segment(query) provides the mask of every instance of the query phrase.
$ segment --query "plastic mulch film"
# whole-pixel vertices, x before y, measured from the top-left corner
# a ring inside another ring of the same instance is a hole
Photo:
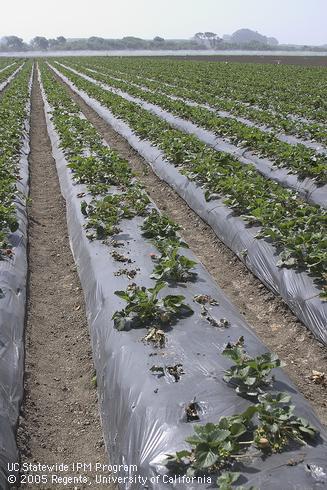
[[[220,199],[206,202],[203,190],[193,182],[179,173],[177,169],[164,158],[162,152],[145,140],[140,140],[126,123],[116,118],[110,111],[84,92],[77,89],[69,79],[56,70],[56,72],[71,88],[75,92],[109,124],[128,141],[131,146],[149,163],[156,174],[170,185],[204,221],[210,225],[220,240],[224,242],[269,289],[281,296],[295,314],[313,333],[322,343],[327,344],[327,302],[322,302],[319,296],[321,292],[312,279],[306,272],[301,272],[295,269],[277,267],[278,254],[274,246],[264,239],[255,239],[259,229],[255,227],[248,227],[242,219],[234,215],[230,209]]]
[[[198,280],[185,287],[167,288],[167,292],[182,293],[194,311],[194,315],[179,321],[167,334],[168,343],[163,352],[141,341],[147,331],[144,327],[120,332],[113,327],[112,314],[123,307],[123,302],[114,293],[127,287],[130,282],[126,276],[116,274],[122,266],[110,256],[110,248],[97,240],[88,241],[84,227],[85,219],[81,212],[79,195],[86,192],[85,186],[74,183],[57,134],[51,121],[50,108],[43,93],[48,131],[56,164],[62,193],[66,201],[67,220],[71,246],[84,292],[97,379],[101,415],[106,447],[112,464],[123,465],[116,475],[124,479],[118,486],[122,489],[143,489],[140,478],[144,479],[146,488],[153,490],[210,488],[208,484],[169,481],[164,461],[165,455],[187,447],[184,439],[193,432],[193,424],[186,421],[185,409],[195,398],[200,407],[200,423],[216,421],[223,415],[231,415],[242,411],[250,404],[222,380],[223,372],[231,363],[220,353],[228,341],[234,341],[244,335],[247,352],[254,355],[265,352],[265,348],[201,264],[197,265]],[[283,454],[277,454],[265,459],[257,458],[240,470],[248,483],[266,490],[322,487],[326,479],[326,461],[327,455],[326,434],[309,405],[297,391],[282,370],[276,370],[276,389],[290,393],[297,408],[297,413],[309,419],[321,432],[317,445],[297,448]],[[115,238],[124,245],[118,250],[128,258],[132,266],[141,269],[134,280],[147,287],[154,285],[149,276],[154,266],[150,254],[157,251],[152,244],[144,239],[140,232],[141,217],[119,222],[120,232]],[[201,308],[192,298],[199,293],[208,294],[220,303],[211,311],[219,318],[226,318],[230,323],[229,328],[215,329],[200,314]],[[150,371],[153,365],[169,366],[181,363],[184,372],[177,383],[170,375],[159,377]],[[293,467],[286,464],[291,458],[301,462]],[[194,259],[193,253],[185,249],[185,254]]]
[[[17,183],[18,190],[21,195],[16,196],[17,215],[19,226],[17,231],[9,235],[9,240],[13,247],[14,254],[12,259],[0,261],[0,288],[2,292],[0,300],[0,489],[8,488],[7,476],[8,464],[18,462],[18,453],[16,443],[16,430],[21,402],[23,397],[24,353],[24,335],[26,296],[27,272],[27,218],[26,201],[29,191],[29,182],[28,159],[30,150],[29,141],[29,134],[30,100],[27,105],[27,115],[21,151],[20,164],[20,179]],[[30,91],[31,93],[33,71],[30,80]]]
[[[15,62],[10,64],[9,64],[0,69],[0,73],[6,70],[15,64]]]
[[[257,171],[267,178],[274,180],[283,186],[298,192],[301,197],[308,201],[326,208],[327,206],[327,185],[319,186],[310,178],[300,179],[287,168],[281,168],[274,166],[274,162],[267,158],[259,157],[254,153],[250,151],[227,142],[222,138],[212,132],[200,127],[193,123],[170,113],[153,104],[131,95],[123,91],[110,86],[96,80],[66,65],[60,64],[74,73],[106,90],[110,91],[118,95],[131,102],[137,103],[138,105],[163,119],[173,127],[189,134],[194,135],[202,141],[216,150],[228,153],[238,159],[241,163],[254,165]]]
[[[23,64],[22,64],[7,78],[4,82],[0,83],[0,92],[12,81],[23,67]]]
[[[235,115],[230,112],[218,109],[206,104],[200,103],[164,92],[161,94],[172,100],[180,101],[191,107],[198,107],[206,109],[213,113],[225,118],[236,120],[249,127],[252,127],[266,133],[271,133],[272,129],[268,126],[263,125],[250,120],[244,117]],[[293,145],[300,144],[316,151],[327,155],[327,148],[324,147],[322,143],[308,140],[304,140],[296,136],[280,133],[276,133],[275,135],[279,140]],[[103,73],[93,69],[86,68],[87,71],[93,73],[109,77],[118,81],[130,83],[128,84],[149,93],[155,94],[155,92],[147,87],[130,81],[123,78],[118,78],[118,77],[108,73]],[[157,82],[157,80],[152,80],[147,78],[147,80]],[[160,82],[164,85],[170,85]],[[66,65],[60,64],[64,66]]]

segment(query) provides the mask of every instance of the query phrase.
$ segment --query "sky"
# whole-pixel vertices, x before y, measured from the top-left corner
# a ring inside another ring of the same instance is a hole
[[[129,35],[150,39],[157,35],[167,38],[189,38],[199,31],[211,31],[220,35],[233,33],[237,29],[247,27],[268,36],[274,36],[282,43],[319,45],[327,43],[327,0],[51,0],[0,0],[0,37],[7,35],[17,35],[27,41],[38,35],[52,38],[61,35],[71,38],[97,36],[108,38],[119,38]]]

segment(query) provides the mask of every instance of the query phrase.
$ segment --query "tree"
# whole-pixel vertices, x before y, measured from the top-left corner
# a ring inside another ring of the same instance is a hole
[[[58,43],[57,39],[49,39],[48,41],[49,45],[50,50],[51,49],[55,49],[59,47],[59,43]]]
[[[31,46],[35,49],[44,50],[48,49],[49,45],[49,42],[45,37],[37,36],[31,40]]]
[[[162,43],[165,42],[164,38],[160,37],[161,36],[157,36],[155,37],[154,37],[153,41],[158,43]]]
[[[91,36],[87,41],[87,47],[90,49],[95,50],[99,50],[104,49],[106,44],[106,40],[104,38],[95,36]]]
[[[218,35],[212,32],[205,32],[204,35],[205,38],[210,39],[215,39],[217,36]]]
[[[23,50],[25,49],[25,45],[22,39],[18,37],[13,35],[14,36],[7,36],[2,39],[2,43],[4,47],[10,50],[18,51]]]
[[[209,31],[207,32],[199,32],[194,35],[193,39],[201,45],[207,47],[214,49],[222,42],[222,39],[218,37],[219,36],[215,33]]]
[[[57,42],[62,45],[65,44],[66,44],[67,40],[64,36],[61,36],[57,37]]]
[[[216,33],[210,32],[205,32],[204,34],[204,38],[209,41],[208,42],[209,46],[214,49],[215,48],[223,41]]]
[[[132,36],[125,36],[127,37],[123,37],[122,41],[127,49],[146,49],[147,45],[147,42],[144,40],[140,38]]]

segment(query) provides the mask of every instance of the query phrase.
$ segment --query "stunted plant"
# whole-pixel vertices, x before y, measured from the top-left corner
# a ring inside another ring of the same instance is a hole
[[[283,366],[283,362],[275,354],[267,353],[257,356],[254,358],[248,355],[244,349],[244,338],[242,337],[234,344],[228,343],[222,354],[235,362],[235,365],[226,371],[224,376],[224,380],[236,386],[235,390],[237,393],[253,397],[257,397],[266,388],[273,383],[274,377],[270,376],[272,369]]]
[[[153,210],[149,215],[144,221],[142,228],[144,236],[148,238],[156,239],[165,239],[169,238],[172,239],[176,239],[177,232],[181,227],[173,221],[167,217],[160,214],[157,210]]]
[[[202,318],[208,321],[212,326],[220,328],[228,328],[230,325],[230,321],[225,318],[221,318],[219,319],[214,315],[210,311],[212,306],[219,306],[218,301],[213,298],[209,295],[205,294],[201,294],[193,296],[193,301],[201,305],[201,314]]]
[[[179,245],[173,244],[170,242],[162,242],[160,249],[162,254],[159,258],[155,257],[154,260],[157,264],[154,269],[153,275],[151,277],[158,280],[162,280],[178,282],[186,282],[195,278],[197,274],[192,270],[196,265],[197,263],[183,255],[179,254]]]
[[[81,211],[87,218],[87,222],[84,228],[94,230],[96,239],[103,239],[109,236],[111,236],[119,232],[119,228],[117,226],[124,212],[119,208],[120,196],[116,195],[111,195],[99,200],[93,199],[89,204],[85,201],[81,201]]]
[[[130,219],[138,215],[143,217],[147,212],[148,206],[150,201],[147,195],[138,187],[137,187],[118,194],[111,194],[99,199],[93,199],[88,205],[85,200],[81,202],[81,211],[87,218],[86,229],[91,229],[95,230],[97,239],[103,239],[114,234],[119,232],[117,225],[121,219]]]
[[[116,312],[113,316],[115,328],[119,330],[124,330],[135,327],[143,326],[168,325],[173,319],[178,317],[192,315],[193,311],[188,305],[184,304],[185,297],[181,295],[168,295],[161,298],[158,297],[159,292],[166,286],[166,282],[159,282],[152,288],[141,287],[133,283],[124,291],[115,291],[115,294],[127,302],[127,306],[122,310]]]

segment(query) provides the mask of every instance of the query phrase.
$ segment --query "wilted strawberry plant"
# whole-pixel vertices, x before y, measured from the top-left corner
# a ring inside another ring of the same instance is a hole
[[[181,295],[168,295],[161,298],[158,297],[159,292],[166,286],[166,282],[159,282],[152,288],[140,287],[134,283],[129,286],[126,291],[115,291],[115,294],[126,301],[127,305],[123,310],[115,312],[113,317],[115,328],[119,330],[126,330],[133,327],[163,325],[171,323],[173,319],[183,316],[188,316],[193,314],[193,310],[188,305],[184,304],[185,297]]]
[[[224,380],[236,386],[236,392],[242,394],[253,397],[257,397],[266,388],[272,384],[274,380],[274,377],[269,377],[272,369],[283,366],[283,364],[275,354],[267,353],[257,356],[254,358],[248,355],[244,349],[244,338],[240,338],[238,342],[234,344],[228,343],[222,354],[235,362],[235,365],[226,371],[224,376]]]
[[[156,347],[164,348],[166,344],[166,337],[165,333],[162,329],[158,329],[154,327],[153,326],[143,338],[142,340],[149,343],[150,342]]]
[[[181,376],[185,374],[183,367],[184,366],[180,363],[177,364],[169,366],[161,366],[155,365],[150,368],[150,371],[158,375],[159,377],[164,376],[168,376],[176,382],[180,380]]]

